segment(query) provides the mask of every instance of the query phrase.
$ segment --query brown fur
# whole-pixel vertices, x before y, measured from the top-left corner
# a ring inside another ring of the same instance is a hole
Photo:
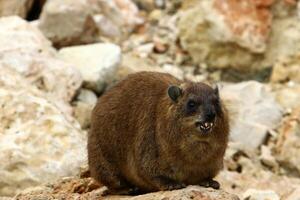
[[[124,80],[118,83],[101,97],[93,111],[91,128],[88,139],[88,155],[91,174],[96,180],[106,185],[112,193],[131,193],[135,187],[144,192],[179,188],[191,184],[199,184],[207,180],[212,180],[223,166],[223,158],[227,144],[229,129],[227,114],[225,107],[221,103],[222,113],[216,120],[212,133],[203,135],[196,131],[193,122],[196,116],[183,117],[182,107],[190,95],[206,97],[206,93],[210,93],[213,89],[202,83],[183,82],[168,74],[149,72],[141,72],[129,76]],[[180,85],[183,89],[183,94],[177,102],[172,102],[167,93],[169,85]]]

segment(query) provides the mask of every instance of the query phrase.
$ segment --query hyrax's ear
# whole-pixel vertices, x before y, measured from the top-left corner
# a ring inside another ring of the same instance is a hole
[[[177,101],[178,97],[180,97],[182,95],[182,91],[181,88],[180,88],[177,86],[171,85],[173,86],[169,86],[168,91],[168,96],[175,102]]]

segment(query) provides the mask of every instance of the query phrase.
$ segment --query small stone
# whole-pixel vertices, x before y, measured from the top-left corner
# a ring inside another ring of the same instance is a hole
[[[81,102],[89,104],[93,106],[96,104],[98,98],[94,92],[90,90],[86,89],[82,89],[79,91],[79,95],[77,96],[77,100]]]
[[[74,108],[74,116],[77,120],[81,126],[82,129],[86,129],[90,127],[91,121],[91,114],[94,106],[90,104],[82,102],[76,102]]]
[[[278,169],[278,163],[277,163],[275,158],[272,154],[270,149],[267,146],[263,145],[261,147],[261,152],[260,159],[263,164],[269,167],[276,169]]]
[[[248,189],[243,195],[242,199],[245,200],[280,200],[280,199],[279,195],[274,192],[275,191],[269,190],[260,190],[252,189]]]
[[[101,93],[104,89],[107,82],[111,80],[118,68],[121,61],[121,51],[119,46],[113,44],[107,43],[98,43],[96,44],[86,45],[63,48],[59,51],[59,57],[66,62],[72,64],[80,71],[83,78],[85,88],[90,89],[97,93]]]

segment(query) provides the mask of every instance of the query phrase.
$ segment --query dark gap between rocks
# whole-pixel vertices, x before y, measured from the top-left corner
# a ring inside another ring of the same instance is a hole
[[[27,15],[26,20],[31,21],[33,21],[39,19],[41,13],[44,5],[46,1],[47,0],[34,0],[33,4]]]

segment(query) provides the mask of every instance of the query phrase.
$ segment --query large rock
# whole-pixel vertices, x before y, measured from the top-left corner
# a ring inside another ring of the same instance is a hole
[[[6,16],[17,15],[23,18],[25,18],[27,15],[33,4],[34,0],[1,0],[0,3],[0,16]]]
[[[253,149],[253,148],[257,148],[263,143],[266,138],[268,131],[274,129],[280,121],[282,117],[282,109],[266,86],[260,83],[253,81],[243,82],[238,84],[230,85],[225,85],[221,90],[222,97],[224,98],[230,112],[230,116],[232,117],[231,138],[234,141],[241,142],[245,147]]]
[[[66,62],[71,63],[81,72],[84,82],[84,87],[91,89],[98,93],[102,92],[107,82],[112,79],[121,61],[121,50],[119,46],[113,44],[107,43],[97,43],[99,44],[86,45],[70,47],[64,48],[59,51],[59,57]]]
[[[60,109],[47,99],[46,95],[21,76],[16,72],[9,68],[2,68],[0,72],[0,103],[1,107],[0,118],[1,122],[0,127],[0,157],[1,161],[0,170],[0,196],[11,196],[26,188],[54,181],[61,177],[74,175],[79,173],[79,169],[86,161],[86,138],[79,128],[79,124],[69,116],[63,114]]]
[[[93,200],[99,199],[108,200],[165,200],[167,199],[178,200],[182,199],[189,200],[195,199],[200,200],[236,200],[240,199],[235,195],[231,194],[221,190],[216,190],[203,188],[196,186],[190,186],[186,188],[179,190],[152,193],[136,196],[110,196],[102,197],[101,195],[106,188],[97,189],[98,186],[89,178],[85,179],[66,179],[59,182],[53,185],[46,187],[34,188],[30,190],[25,191],[15,197],[16,200],[39,199],[47,200],[56,199],[70,199]]]
[[[196,64],[206,62],[209,67],[222,68],[230,68],[247,73],[268,68],[276,63],[277,59],[299,54],[300,28],[299,19],[296,13],[296,8],[295,3],[291,5],[282,1],[255,1],[251,0],[243,1],[227,0],[223,1],[217,0],[203,0],[196,3],[188,9],[183,10],[179,22],[179,38],[184,49],[188,51]]]
[[[138,15],[138,8],[129,0],[104,0],[80,0],[76,1],[70,0],[51,0],[46,3],[42,12],[39,24],[39,27],[46,36],[53,42],[55,46],[64,46],[84,44],[99,41],[102,35],[109,37],[121,37],[123,32],[129,31],[138,24],[142,22]]]
[[[272,2],[270,1],[255,1],[249,0],[241,2],[242,1],[228,0],[223,1],[215,0],[205,0],[200,2],[195,6],[185,11],[184,11],[179,22],[179,27],[180,31],[179,35],[183,48],[188,51],[196,63],[206,62],[211,66],[222,68],[232,66],[230,67],[242,68],[252,64],[257,58],[257,54],[263,53],[266,49],[268,36],[270,32],[271,18],[271,14],[269,8]]]
[[[56,58],[56,51],[53,49],[49,40],[45,38],[39,30],[25,21],[18,17],[6,17],[0,19],[0,68],[11,68],[17,71],[33,84],[45,92],[54,99],[58,101],[60,100],[68,103],[74,96],[76,92],[81,85],[82,81],[80,74],[74,67]]]

